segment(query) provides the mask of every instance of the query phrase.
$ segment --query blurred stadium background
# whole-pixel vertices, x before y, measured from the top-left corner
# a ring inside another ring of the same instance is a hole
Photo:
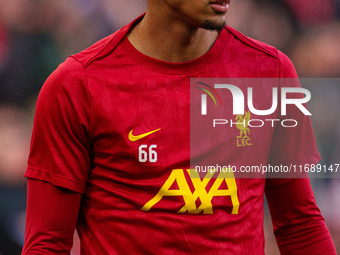
[[[145,11],[146,7],[146,0],[21,0],[0,0],[0,181],[0,255],[15,255],[20,253],[24,238],[26,195],[26,181],[24,177],[31,133],[36,97],[45,79],[67,56],[78,52],[100,39],[120,28]],[[300,77],[340,77],[340,0],[311,1],[307,0],[232,0],[227,20],[228,24],[249,36],[273,45],[288,55],[294,63]],[[310,86],[312,97],[309,107],[313,115],[312,119],[323,164],[340,163],[340,121],[339,117],[340,101],[340,85],[325,82],[323,86]],[[327,179],[313,179],[312,183],[318,204],[324,216],[338,251],[340,251],[340,179]],[[268,209],[266,207],[265,218],[266,254],[273,255],[279,254],[273,237]],[[79,255],[79,242],[76,236],[72,255]]]

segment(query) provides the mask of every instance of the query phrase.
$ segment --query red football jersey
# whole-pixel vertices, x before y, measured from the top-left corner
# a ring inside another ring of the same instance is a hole
[[[204,179],[190,178],[190,163],[190,78],[226,78],[265,78],[296,77],[295,70],[287,57],[272,47],[248,38],[229,27],[224,28],[210,51],[198,59],[184,63],[171,63],[154,59],[137,51],[126,38],[126,33],[137,20],[109,37],[105,38],[88,49],[67,59],[46,81],[38,98],[31,150],[26,177],[42,180],[83,194],[77,227],[81,242],[81,254],[264,254],[263,213],[264,192],[266,179],[236,179],[232,178]],[[320,160],[309,118],[301,114],[295,114],[300,123],[299,127],[287,129],[276,127],[271,131],[258,129],[252,139],[259,142],[250,146],[237,146],[236,141],[237,132],[225,143],[230,145],[230,151],[245,158],[250,162],[255,161],[278,163],[316,163]],[[318,212],[312,197],[310,204],[306,204],[306,211]],[[285,181],[272,179],[268,185],[275,185]]]

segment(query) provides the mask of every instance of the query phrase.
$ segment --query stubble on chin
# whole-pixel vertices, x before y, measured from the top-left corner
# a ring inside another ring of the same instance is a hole
[[[203,28],[209,30],[214,31],[218,31],[218,32],[222,31],[222,30],[225,26],[226,25],[226,21],[222,22],[213,21],[209,20],[205,20],[203,24]]]

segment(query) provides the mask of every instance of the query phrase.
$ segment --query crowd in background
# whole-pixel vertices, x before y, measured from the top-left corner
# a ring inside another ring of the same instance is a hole
[[[24,236],[26,196],[26,181],[24,177],[29,148],[36,98],[43,83],[50,73],[68,56],[84,49],[100,39],[112,33],[138,16],[146,10],[146,0],[60,0],[56,1],[46,0],[0,0],[0,182],[0,255],[13,255],[20,254]],[[304,85],[312,94],[312,99],[309,105],[319,150],[322,156],[322,165],[340,164],[340,120],[339,116],[340,102],[340,89],[339,82],[332,78],[340,77],[340,0],[309,1],[303,0],[232,0],[227,19],[227,24],[249,36],[272,45],[287,54],[293,62],[300,77],[312,77],[322,78],[319,83]],[[340,180],[330,177],[326,179],[311,179],[319,206],[325,218],[339,252],[340,250],[340,189]],[[271,255],[278,254],[270,224],[270,218],[266,210],[265,220],[266,246],[267,254]],[[72,254],[79,254],[77,238]]]

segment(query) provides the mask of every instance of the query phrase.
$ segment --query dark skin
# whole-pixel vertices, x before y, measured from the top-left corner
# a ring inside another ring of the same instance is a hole
[[[144,54],[157,59],[172,62],[186,62],[197,58],[203,55],[211,48],[218,36],[218,30],[222,29],[225,23],[225,17],[226,13],[219,13],[211,7],[211,1],[207,0],[166,0],[162,1],[156,0],[149,0],[146,14],[143,20],[132,30],[128,36],[129,40],[135,48]],[[224,2],[229,4],[229,1]]]

